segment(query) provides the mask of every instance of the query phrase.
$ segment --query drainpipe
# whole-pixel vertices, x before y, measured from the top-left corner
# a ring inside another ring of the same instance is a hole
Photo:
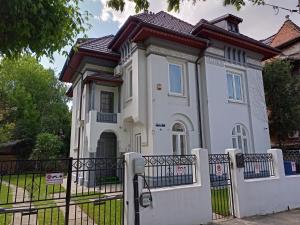
[[[200,87],[199,74],[198,65],[200,58],[201,60],[202,54],[200,54],[197,59],[195,63],[195,71],[196,85],[196,89],[197,95],[196,93],[197,99],[197,104],[198,120],[199,138],[199,142],[200,148],[203,148],[202,125],[201,108],[201,104]]]
[[[83,81],[83,73],[79,72],[81,76],[81,90],[80,97],[79,112],[79,121],[81,122],[82,106],[82,99],[84,86]],[[81,136],[80,138],[81,134],[81,124],[80,125],[78,128],[78,141],[77,158],[79,164],[80,152]]]

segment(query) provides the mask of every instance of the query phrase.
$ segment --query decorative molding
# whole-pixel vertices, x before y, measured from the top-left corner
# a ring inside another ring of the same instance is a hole
[[[189,54],[181,52],[174,50],[169,49],[160,47],[159,46],[151,45],[147,48],[146,53],[147,55],[154,54],[156,54],[164,56],[169,56],[186,60],[194,62],[197,60],[197,56],[196,56]]]
[[[248,57],[247,58],[246,60],[248,64],[251,64],[257,66],[261,66],[261,62],[258,60]]]
[[[212,47],[208,47],[206,50],[206,52],[210,52],[209,53],[223,57],[224,57],[224,50],[219,48]]]
[[[224,60],[222,60],[209,56],[205,56],[205,63],[210,64],[217,66],[224,67],[225,65],[225,64]]]

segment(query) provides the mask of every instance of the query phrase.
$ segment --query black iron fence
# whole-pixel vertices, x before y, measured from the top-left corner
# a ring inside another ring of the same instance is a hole
[[[16,225],[29,224],[49,225],[88,224],[113,224],[122,225],[124,217],[123,209],[124,173],[124,158],[82,158],[78,160],[70,158],[68,159],[42,160],[26,160],[0,161],[0,225],[12,224]]]
[[[152,156],[143,156],[145,161],[145,182],[144,186],[148,185],[149,187],[154,188],[182,185],[191,184],[196,182],[196,165],[195,167],[196,159],[196,155],[154,155]]]
[[[244,178],[247,179],[260,178],[271,177],[275,175],[273,163],[273,159],[272,154],[268,153],[258,153],[254,154],[243,154],[244,164]]]
[[[283,151],[283,156],[284,164],[285,174],[288,175],[293,175],[300,174],[300,150],[285,150],[287,151]]]
[[[231,171],[231,162],[229,154],[209,154],[209,168],[211,188],[212,207],[213,213],[213,220],[221,219],[227,217],[234,216],[234,209],[232,192]]]

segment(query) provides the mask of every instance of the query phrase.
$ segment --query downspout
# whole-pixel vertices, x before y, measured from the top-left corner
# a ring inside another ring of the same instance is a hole
[[[82,105],[82,99],[84,86],[83,81],[83,73],[79,72],[81,76],[81,91],[80,96],[79,113],[79,122],[81,123]],[[80,125],[79,123],[78,132],[78,140],[77,159],[79,164],[80,153],[80,149],[81,139],[80,135],[81,137],[81,124]]]
[[[202,124],[201,107],[201,103],[200,88],[199,75],[198,64],[202,56],[200,53],[195,63],[195,71],[196,85],[196,89],[197,95],[196,93],[197,99],[197,104],[198,120],[199,138],[199,147],[202,148],[203,148]]]

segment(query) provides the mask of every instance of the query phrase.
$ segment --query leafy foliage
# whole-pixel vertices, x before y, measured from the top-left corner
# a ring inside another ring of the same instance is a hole
[[[60,140],[58,136],[50,133],[39,133],[41,134],[37,135],[37,138],[34,150],[33,151],[30,158],[33,159],[53,159],[57,157],[60,153],[63,145],[62,141]]]
[[[123,11],[124,9],[125,4],[125,0],[107,0],[107,6],[118,11]],[[135,3],[135,8],[136,12],[139,12],[143,10],[147,10],[149,8],[150,4],[148,0],[129,0]],[[242,6],[246,5],[247,0],[224,0],[223,2],[224,6],[231,5],[235,6],[238,11]],[[166,0],[168,4],[168,11],[180,11],[180,4],[184,1],[182,0]],[[248,2],[252,2],[253,4],[257,4],[259,5],[264,3],[264,0],[248,0]],[[192,0],[193,4],[195,4],[200,1],[207,1],[205,0]],[[184,0],[187,1],[189,0]]]
[[[45,55],[52,58],[53,53],[60,50],[65,46],[73,43],[78,34],[85,31],[87,27],[85,21],[88,20],[89,14],[84,15],[80,12],[79,5],[80,0],[8,0],[0,0],[0,13],[1,17],[0,22],[0,55],[10,57],[17,56],[23,53],[33,53],[37,56]]]
[[[292,76],[291,72],[292,70],[290,62],[285,60],[278,60],[280,59],[268,63],[264,66],[263,75],[265,90],[266,98],[266,102],[269,113],[270,132],[272,136],[276,138],[280,145],[282,146],[284,140],[293,132],[299,130],[300,118],[300,81],[299,77]]]
[[[0,128],[0,143],[4,143],[10,141],[12,139],[13,131],[15,127],[15,124],[13,123],[7,123],[3,125]]]
[[[66,88],[61,84],[55,76],[53,71],[45,69],[40,65],[36,59],[28,56],[17,59],[3,59],[0,63],[0,88],[3,98],[0,99],[0,119],[0,126],[7,124],[14,124],[14,128],[11,135],[12,139],[28,139],[34,141],[39,133],[46,132],[61,136],[65,144],[65,151],[68,151],[70,131],[70,122],[71,118],[67,103],[68,99],[65,95]],[[0,136],[5,133],[0,131]]]

